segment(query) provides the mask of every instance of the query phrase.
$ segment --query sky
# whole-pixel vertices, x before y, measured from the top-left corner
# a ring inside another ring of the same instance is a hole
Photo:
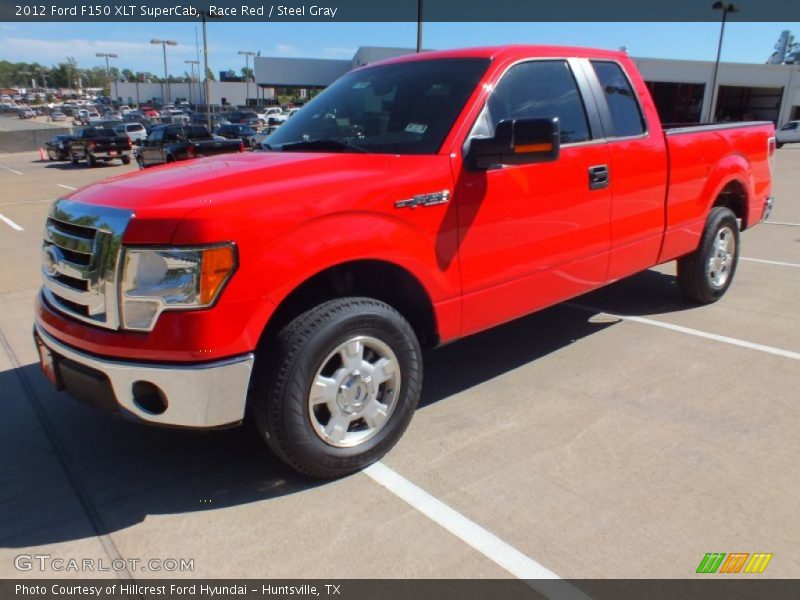
[[[148,43],[151,38],[174,39],[179,45],[167,49],[170,74],[179,74],[190,69],[184,61],[197,59],[195,40],[196,32],[202,49],[202,30],[195,23],[0,23],[0,60],[38,62],[48,66],[64,61],[67,56],[75,56],[81,69],[104,65],[103,59],[95,57],[95,52],[111,52],[120,55],[111,66],[163,74],[162,47]],[[562,44],[614,49],[626,46],[631,56],[681,59],[714,60],[719,32],[719,23],[424,23],[423,45],[427,50],[512,43]],[[306,57],[350,59],[359,46],[415,47],[417,23],[235,23],[211,22],[208,26],[210,68],[215,73],[229,69],[240,70],[244,65],[244,57],[237,54],[239,50],[260,51],[262,56]],[[800,23],[731,23],[726,26],[722,61],[763,63],[770,55],[781,31],[788,28],[800,38]]]

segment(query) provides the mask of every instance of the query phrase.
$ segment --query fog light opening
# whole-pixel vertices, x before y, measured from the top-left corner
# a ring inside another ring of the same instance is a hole
[[[134,404],[141,410],[153,415],[159,415],[165,412],[168,406],[166,397],[160,388],[150,382],[142,381],[135,381],[132,386],[132,391]]]

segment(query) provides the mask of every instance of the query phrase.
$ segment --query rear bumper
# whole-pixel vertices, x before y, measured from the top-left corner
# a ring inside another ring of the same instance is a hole
[[[37,324],[34,328],[34,335],[52,355],[58,387],[77,399],[101,409],[118,413],[125,418],[159,425],[195,428],[213,428],[233,425],[243,420],[249,383],[254,361],[253,353],[214,362],[185,365],[127,362],[88,355],[63,344],[50,335]]]

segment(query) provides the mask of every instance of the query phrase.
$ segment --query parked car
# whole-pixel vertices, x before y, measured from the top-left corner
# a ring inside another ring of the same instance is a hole
[[[262,148],[268,137],[278,129],[278,126],[267,126],[258,131],[254,138],[256,148]]]
[[[143,124],[136,122],[129,122],[114,126],[113,128],[117,134],[126,135],[134,144],[145,141],[148,135],[146,129]]]
[[[200,157],[226,153],[243,152],[246,148],[241,140],[216,140],[206,127],[201,125],[162,125],[153,128],[144,144],[136,151],[136,159],[140,168],[169,163]]]
[[[227,139],[241,139],[249,148],[255,148],[257,144],[256,138],[257,136],[257,131],[249,125],[235,124],[229,124],[227,125],[223,125],[215,129],[214,133]]]
[[[260,118],[257,112],[250,110],[245,111],[234,111],[229,114],[228,119],[232,124],[246,124],[251,125],[255,122],[259,122]]]
[[[780,148],[787,143],[800,143],[800,120],[788,122],[776,131],[776,137],[777,147]]]
[[[109,162],[116,159],[121,160],[122,164],[129,164],[131,160],[132,145],[130,138],[126,135],[120,135],[111,128],[93,127],[86,127],[68,144],[71,163],[77,165],[80,160],[85,160],[88,166],[93,167],[100,161]]]
[[[366,66],[343,75],[270,136],[271,152],[226,155],[98,182],[54,203],[44,240],[45,284],[36,301],[35,339],[43,372],[59,389],[130,419],[166,426],[207,428],[238,425],[248,411],[266,444],[286,463],[306,475],[322,478],[340,477],[379,460],[395,444],[410,423],[422,391],[423,348],[433,348],[520,317],[677,258],[677,287],[693,305],[719,301],[733,282],[740,251],[739,232],[763,221],[772,207],[771,165],[776,141],[771,121],[664,128],[643,78],[625,52],[537,46],[514,46],[424,53]],[[104,268],[89,273],[59,259],[67,250],[83,252]],[[627,369],[644,368],[652,356],[638,360],[632,352]],[[738,366],[719,360],[721,372]]]
[[[219,113],[211,113],[211,125],[213,130],[220,126],[230,124],[230,121],[228,120],[226,115]],[[190,116],[190,122],[194,124],[200,124],[205,125],[208,121],[206,113],[196,112]]]
[[[33,109],[29,108],[24,108],[19,111],[19,118],[22,119],[29,119],[34,118],[38,115],[36,113]]]
[[[70,159],[69,148],[69,142],[75,139],[74,136],[68,135],[56,135],[45,143],[45,150],[50,161],[65,161]]]
[[[271,116],[283,114],[283,110],[278,106],[269,107],[264,109],[263,111],[259,113],[259,117],[264,124],[268,124],[268,121]]]
[[[67,116],[62,112],[59,110],[54,110],[54,111],[50,113],[50,120],[54,122],[62,122],[67,120]]]

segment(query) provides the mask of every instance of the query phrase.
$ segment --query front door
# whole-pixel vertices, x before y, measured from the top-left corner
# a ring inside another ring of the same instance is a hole
[[[460,166],[454,194],[459,216],[459,257],[462,275],[463,303],[463,331],[465,335],[520,316],[601,285],[605,283],[610,243],[611,188],[608,183],[609,149],[599,130],[594,133],[575,75],[567,60],[534,60],[512,66],[500,79],[470,134],[470,138],[493,135],[495,126],[500,120],[539,117],[559,117],[562,145],[560,155],[555,161],[528,165],[503,166],[481,172]]]

